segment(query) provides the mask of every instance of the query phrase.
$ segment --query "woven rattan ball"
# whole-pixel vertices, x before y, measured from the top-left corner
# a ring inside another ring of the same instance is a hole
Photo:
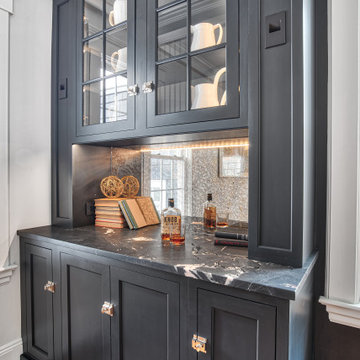
[[[122,195],[127,198],[136,196],[138,194],[140,187],[139,181],[135,177],[131,176],[126,176],[121,179],[122,183],[123,181],[124,189]]]
[[[124,188],[124,184],[121,179],[120,179],[116,176],[109,176],[101,180],[100,188],[103,194],[108,198],[118,198],[123,194]]]

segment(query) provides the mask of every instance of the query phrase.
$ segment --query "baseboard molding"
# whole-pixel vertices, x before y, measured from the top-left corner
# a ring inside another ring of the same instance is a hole
[[[10,357],[13,352],[14,357],[12,358],[15,359],[19,359],[19,358],[23,351],[22,346],[22,339],[20,338],[6,344],[2,346],[0,346],[0,359],[9,359],[13,359]]]
[[[340,301],[329,299],[324,297],[320,297],[319,302],[327,307],[326,308],[329,315],[329,320],[335,323],[356,328],[360,328],[360,304],[351,304]]]

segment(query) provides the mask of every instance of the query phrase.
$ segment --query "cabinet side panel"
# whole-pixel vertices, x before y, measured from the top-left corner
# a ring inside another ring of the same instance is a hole
[[[291,186],[292,170],[291,166],[292,148],[292,124],[293,120],[292,109],[292,101],[291,34],[291,27],[292,23],[290,2],[286,0],[267,1],[261,0],[261,32],[260,95],[260,126],[259,130],[260,156],[260,234],[259,245],[287,250],[291,250]],[[286,10],[286,44],[266,49],[266,37],[267,29],[265,23],[266,16],[274,14]]]
[[[53,214],[53,223],[58,224],[71,222],[72,214],[72,194],[71,189],[72,179],[71,158],[72,160],[71,135],[71,123],[75,121],[76,108],[75,75],[76,64],[75,49],[75,23],[74,19],[75,13],[75,1],[57,1],[54,2],[53,22],[52,79],[52,177],[53,188],[52,190]]]

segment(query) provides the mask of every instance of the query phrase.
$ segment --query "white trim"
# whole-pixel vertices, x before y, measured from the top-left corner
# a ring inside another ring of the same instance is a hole
[[[329,299],[322,296],[319,300],[320,303],[326,306],[326,309],[329,314],[329,321],[356,328],[360,328],[360,303],[356,304],[350,304],[340,301]]]
[[[10,282],[12,276],[14,271],[17,269],[18,265],[11,265],[6,267],[0,268],[0,286],[6,284]]]
[[[355,299],[360,302],[360,148],[359,144],[360,138],[360,60],[359,62],[360,56],[360,6],[358,6],[358,32],[357,30],[358,38],[358,74],[357,72],[358,78],[358,101],[357,105],[358,109],[357,114],[358,118],[357,125],[357,137],[358,141],[357,152],[357,192],[356,197],[357,201],[356,212],[356,249],[355,253],[356,261],[355,288]]]
[[[9,46],[9,39],[10,35],[9,28],[9,21],[10,13],[0,8],[0,200],[1,204],[0,211],[0,267],[5,266],[9,253],[10,244],[9,217],[10,210],[9,207],[9,59],[10,55]],[[4,5],[4,1],[0,0],[0,6]]]
[[[0,10],[3,10],[11,14],[13,13],[13,0],[0,0]]]
[[[22,353],[22,345],[23,347],[22,339],[20,338],[6,344],[2,346],[0,346],[0,358],[2,358],[4,356],[17,349],[20,354]],[[16,348],[21,348],[19,349]]]

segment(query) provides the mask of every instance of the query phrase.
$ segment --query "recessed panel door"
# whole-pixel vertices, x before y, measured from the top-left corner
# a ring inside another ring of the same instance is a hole
[[[61,287],[62,325],[62,358],[69,360],[103,360],[110,359],[110,316],[102,313],[103,305],[110,300],[109,267],[105,265],[76,256],[60,253],[61,269]]]
[[[26,310],[27,348],[27,352],[38,360],[53,359],[53,299],[55,288],[49,288],[53,280],[52,263],[52,250],[26,244],[25,251],[26,256],[25,265]]]
[[[205,352],[199,351],[198,360],[274,360],[276,355],[275,352],[276,324],[275,320],[276,314],[276,308],[271,306],[257,303],[203,290],[198,290],[198,334],[194,334],[206,339]]]
[[[179,360],[179,320],[179,285],[171,281],[152,277],[120,269],[111,268],[111,279],[112,302],[115,306],[112,321],[112,360],[122,360]]]

